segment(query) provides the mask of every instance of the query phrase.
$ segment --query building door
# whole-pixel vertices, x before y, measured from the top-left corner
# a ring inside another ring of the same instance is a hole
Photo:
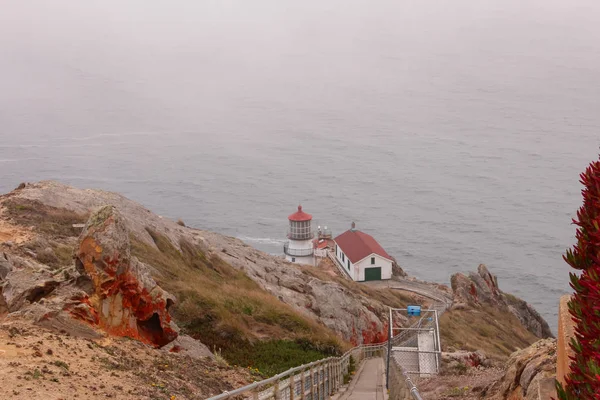
[[[376,267],[372,268],[365,268],[365,281],[368,281],[381,280],[381,267]]]

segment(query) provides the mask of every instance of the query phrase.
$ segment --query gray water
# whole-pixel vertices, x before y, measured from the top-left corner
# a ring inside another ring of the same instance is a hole
[[[7,192],[23,181],[55,179],[82,187],[96,187],[120,192],[165,216],[183,219],[187,224],[239,237],[262,250],[280,254],[289,215],[300,202],[315,218],[315,225],[328,225],[338,235],[356,221],[358,228],[374,235],[411,275],[448,284],[451,273],[473,270],[483,262],[499,277],[500,288],[530,301],[555,328],[558,297],[568,291],[568,267],[560,257],[574,242],[574,228],[570,222],[581,202],[578,175],[598,155],[600,140],[600,4],[595,0],[451,0],[443,1],[341,0],[89,1],[0,1],[0,192]]]

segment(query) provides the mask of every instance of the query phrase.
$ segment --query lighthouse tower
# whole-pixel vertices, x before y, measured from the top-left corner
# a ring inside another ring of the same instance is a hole
[[[314,260],[313,235],[311,227],[312,215],[303,212],[301,205],[298,206],[298,211],[288,216],[289,222],[289,230],[287,236],[288,240],[284,247],[284,251],[287,260],[291,262],[314,265]]]

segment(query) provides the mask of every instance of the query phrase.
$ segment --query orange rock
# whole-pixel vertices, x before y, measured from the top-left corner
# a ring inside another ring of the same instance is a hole
[[[93,284],[93,293],[86,297],[77,299],[66,307],[73,317],[98,326],[111,335],[130,337],[158,347],[168,344],[177,337],[177,327],[171,320],[168,309],[176,299],[156,284],[145,265],[131,257],[129,232],[122,217],[114,206],[105,206],[91,216],[80,238],[79,246],[76,252],[76,263],[80,273],[88,275]]]

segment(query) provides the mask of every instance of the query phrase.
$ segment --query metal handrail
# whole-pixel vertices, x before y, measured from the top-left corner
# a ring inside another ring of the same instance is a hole
[[[410,338],[402,341],[408,334],[417,330],[405,331],[398,335],[393,337],[392,316],[392,311],[397,309],[389,308],[390,320],[388,341],[379,344],[369,345],[360,345],[349,350],[340,357],[329,357],[290,369],[272,377],[207,399],[208,400],[223,400],[230,399],[243,394],[252,394],[254,399],[262,400],[288,398],[280,393],[289,390],[289,399],[294,400],[296,391],[298,387],[294,379],[300,373],[300,386],[301,394],[298,398],[304,398],[308,388],[312,399],[315,391],[318,399],[326,399],[325,395],[330,396],[337,391],[343,382],[343,376],[349,372],[349,357],[353,356],[357,365],[365,359],[380,356],[387,360],[386,369],[386,387],[388,388],[391,400],[423,400],[409,375],[394,357],[389,356],[396,345],[407,342]],[[412,326],[422,327],[423,317]],[[305,376],[305,371],[309,371],[309,375]],[[440,353],[438,351],[428,353]]]
[[[295,392],[296,386],[292,390],[293,381],[289,382],[283,387],[277,387],[279,383],[295,376],[300,371],[302,384],[301,390],[306,391],[304,378],[309,378],[311,392],[315,385],[324,387],[314,390],[320,393],[327,392],[331,395],[340,387],[343,381],[343,376],[348,373],[350,356],[354,356],[356,364],[360,363],[363,359],[372,357],[379,354],[383,355],[382,349],[386,344],[377,344],[375,345],[362,345],[351,349],[339,357],[330,357],[292,368],[279,374],[267,379],[247,385],[243,387],[209,398],[208,400],[219,400],[230,399],[239,395],[252,393],[254,397],[264,399],[260,395],[265,391],[269,391],[275,385],[275,391],[290,388],[290,394]],[[267,393],[268,398],[278,399],[282,397],[280,393],[273,393],[273,396]],[[306,377],[302,374],[309,369],[310,375]],[[326,370],[326,374],[320,375]],[[294,399],[293,394],[289,398]],[[318,372],[316,376],[314,372]]]

